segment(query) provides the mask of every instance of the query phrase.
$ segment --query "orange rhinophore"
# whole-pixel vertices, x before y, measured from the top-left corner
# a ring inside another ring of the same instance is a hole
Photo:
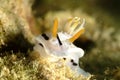
[[[52,34],[53,37],[55,38],[57,35],[58,24],[58,20],[57,17],[54,21],[53,29]]]

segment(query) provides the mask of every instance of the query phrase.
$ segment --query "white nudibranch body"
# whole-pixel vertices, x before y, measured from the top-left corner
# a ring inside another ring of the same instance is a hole
[[[75,46],[73,43],[73,41],[77,39],[84,31],[84,27],[83,27],[85,23],[85,19],[81,19],[77,17],[73,18],[68,20],[68,24],[65,26],[64,30],[60,31],[62,32],[57,32],[58,22],[58,21],[59,20],[55,19],[52,33],[50,34],[42,34],[36,38],[36,44],[34,48],[34,50],[38,51],[39,52],[41,57],[45,58],[49,58],[49,61],[54,62],[58,61],[60,59],[64,59],[66,61],[66,65],[77,74],[79,75],[80,74],[84,76],[89,76],[90,74],[86,72],[79,67],[79,58],[83,57],[84,53],[83,49],[80,48]]]

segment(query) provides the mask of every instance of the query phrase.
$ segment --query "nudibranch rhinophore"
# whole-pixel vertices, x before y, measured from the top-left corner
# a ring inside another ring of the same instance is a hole
[[[83,49],[80,48],[75,46],[73,43],[84,31],[84,27],[83,27],[85,23],[85,19],[81,19],[77,17],[73,18],[72,18],[68,20],[68,24],[64,27],[62,31],[59,32],[57,31],[58,27],[58,21],[56,18],[54,21],[53,30],[52,28],[52,33],[46,34],[44,33],[37,37],[36,40],[37,44],[35,45],[34,50],[38,51],[39,52],[41,57],[46,58],[48,59],[49,57],[49,61],[54,62],[59,61],[57,60],[62,59],[66,61],[65,63],[70,69],[78,74],[85,76],[89,76],[90,74],[86,72],[79,67],[79,58],[81,58],[84,54],[84,53]]]

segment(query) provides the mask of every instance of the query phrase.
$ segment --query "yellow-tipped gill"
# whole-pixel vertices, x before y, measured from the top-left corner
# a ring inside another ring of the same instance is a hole
[[[69,39],[70,42],[74,42],[80,35],[84,33],[84,30],[85,32],[83,25],[84,27],[85,21],[85,20],[84,18],[82,23],[77,30],[73,30],[72,33],[69,33],[73,36]],[[75,27],[81,23],[76,22],[78,23],[74,23]]]
[[[68,24],[66,24],[65,31],[70,34],[74,31],[74,30],[80,23],[80,18],[78,17],[74,17],[76,18],[71,18],[67,20]]]

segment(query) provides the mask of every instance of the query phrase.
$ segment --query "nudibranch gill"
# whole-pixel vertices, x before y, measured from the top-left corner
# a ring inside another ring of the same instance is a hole
[[[57,60],[62,59],[66,61],[66,65],[72,70],[76,72],[78,74],[80,74],[84,76],[88,76],[90,74],[86,72],[79,67],[79,58],[81,58],[84,54],[84,53],[83,49],[80,48],[75,46],[73,43],[82,33],[83,35],[84,29],[85,19],[81,19],[77,17],[74,18],[69,18],[67,22],[68,22],[64,28],[62,28],[63,30],[58,32],[58,20],[56,19],[55,18],[53,28],[51,33],[44,33],[42,34],[37,37],[36,38],[36,46],[35,44],[34,50],[35,50],[39,52],[41,57],[45,58],[49,58],[49,61],[54,62],[59,61]]]

